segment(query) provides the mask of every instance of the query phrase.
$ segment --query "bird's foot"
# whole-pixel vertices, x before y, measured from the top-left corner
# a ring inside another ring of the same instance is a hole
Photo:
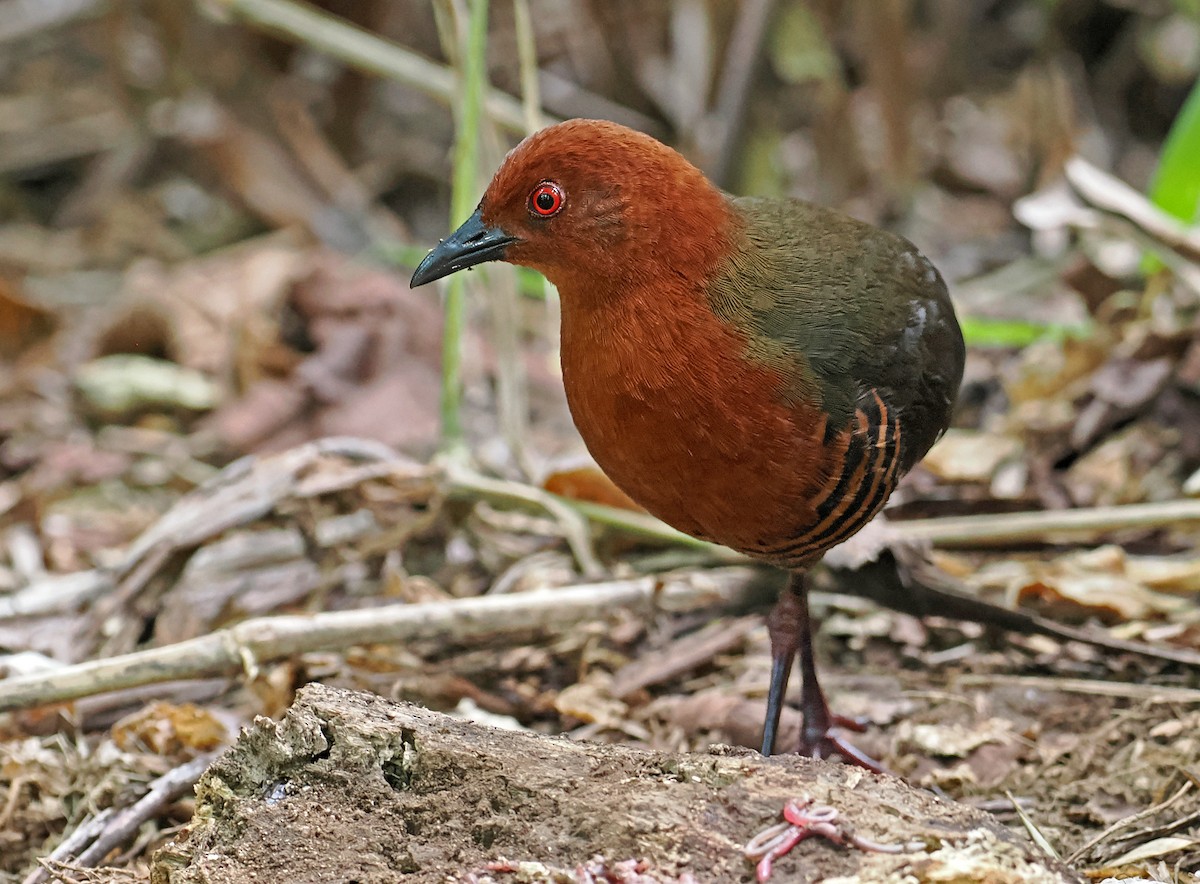
[[[837,844],[848,844],[864,851],[895,854],[920,850],[924,845],[920,842],[909,842],[898,844],[884,844],[849,831],[838,821],[838,811],[832,806],[814,803],[812,798],[805,796],[787,802],[783,810],[784,822],[775,824],[758,833],[743,848],[744,855],[756,864],[756,877],[759,882],[766,882],[772,874],[774,862],[785,855],[801,841],[814,836],[823,837]]]
[[[799,754],[814,758],[825,759],[837,754],[849,762],[876,773],[891,773],[883,765],[863,752],[835,731],[834,727],[843,727],[861,733],[865,728],[861,726],[850,726],[839,721],[840,717],[835,717],[830,727],[821,732],[811,735],[806,727],[799,746]]]
[[[827,712],[829,726],[849,730],[856,733],[864,733],[871,723],[870,719],[863,717],[854,717],[846,716],[831,712]]]

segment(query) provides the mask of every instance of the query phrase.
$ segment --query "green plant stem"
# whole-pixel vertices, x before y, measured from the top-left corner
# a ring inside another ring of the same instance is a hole
[[[544,118],[541,113],[541,103],[535,40],[528,0],[513,0],[515,30],[517,39],[522,105],[525,121],[526,134],[531,134],[542,127]]]
[[[451,200],[451,227],[456,228],[472,213],[477,199],[481,106],[485,89],[488,0],[469,0],[467,10],[466,37],[459,53],[460,88],[456,111],[456,139],[453,161]],[[463,436],[461,417],[462,385],[461,369],[462,341],[465,330],[465,275],[455,274],[450,277],[446,286],[441,403],[442,443],[443,450],[461,447]]]

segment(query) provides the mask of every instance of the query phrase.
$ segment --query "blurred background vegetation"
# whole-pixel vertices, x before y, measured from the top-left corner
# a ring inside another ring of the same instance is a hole
[[[893,516],[920,518],[940,569],[978,596],[1191,654],[1200,644],[1200,238],[1200,0],[327,0],[0,0],[0,673],[10,676],[188,639],[258,615],[457,598],[714,561],[714,551],[643,545],[650,528],[626,511],[621,531],[594,530],[546,489],[589,503],[630,504],[590,468],[565,408],[556,360],[556,297],[538,276],[495,265],[414,293],[406,279],[425,251],[469,213],[507,148],[548,121],[579,116],[615,119],[673,144],[729,191],[819,200],[910,237],[946,275],[972,346],[955,426],[894,497]],[[984,718],[1003,673],[1072,674],[1107,680],[1117,699],[1047,693],[1000,709],[1018,735],[1053,732],[1052,746],[1086,745],[1068,766],[1039,760],[1025,736],[1005,744],[1003,762],[965,754],[966,775],[934,767],[926,750],[879,746],[899,771],[943,785],[955,798],[1030,794],[1055,843],[1083,851],[1111,820],[1160,801],[1195,762],[1196,716],[1176,719],[1174,706],[1137,706],[1143,684],[1195,685],[1189,667],[1018,639],[991,653],[979,629],[868,617],[860,604],[826,620],[825,639],[887,673],[861,700],[895,695],[902,678],[931,722],[960,668],[976,679],[968,705]],[[286,708],[295,685],[315,676],[450,710],[468,699],[530,727],[674,748],[703,746],[721,725],[649,702],[693,694],[755,696],[766,676],[766,636],[745,625],[693,674],[672,672],[636,695],[612,694],[612,674],[650,649],[669,656],[698,618],[670,633],[629,616],[508,655],[478,642],[292,657],[244,679],[204,678],[175,692],[234,724]],[[142,708],[148,695],[118,691],[59,718],[30,714],[0,746],[0,789],[9,794],[0,833],[0,880],[9,881],[90,811],[199,747],[178,743],[84,770],[118,717]],[[415,458],[419,486],[346,478],[334,455],[315,457],[334,491],[294,500],[294,485],[236,525],[207,510],[211,532],[168,557],[134,539],[169,534],[165,511],[197,512],[195,489],[237,455],[279,451],[330,434],[378,439]],[[1082,534],[1048,535],[1064,509],[1089,509]],[[987,514],[989,538],[960,534],[959,514]],[[30,734],[75,734],[47,755]],[[437,461],[450,473],[422,472],[439,449],[461,455]],[[1140,747],[1163,749],[1146,777]],[[1037,510],[1034,527],[996,518]],[[1137,520],[1106,507],[1139,503]]]
[[[1169,499],[1200,485],[1200,345],[1196,345],[1198,282],[1196,221],[1200,194],[1200,2],[1189,0],[346,0],[305,6],[285,0],[47,0],[37,4],[0,0],[0,350],[8,357],[0,370],[0,478],[21,479],[6,510],[41,513],[58,499],[21,508],[28,473],[45,468],[37,487],[71,488],[80,470],[45,467],[46,439],[89,439],[103,426],[134,426],[185,440],[198,474],[238,453],[273,450],[333,432],[374,437],[420,456],[467,442],[488,470],[539,482],[581,453],[556,380],[554,295],[537,275],[498,266],[448,280],[441,294],[408,292],[403,280],[428,247],[470,212],[503,153],[524,134],[558,118],[591,116],[615,119],[671,142],[729,191],[815,199],[905,234],[930,255],[950,282],[972,349],[958,420],[965,439],[936,477],[955,488],[932,496],[951,509],[1054,507]],[[132,523],[141,524],[165,504],[155,500]],[[580,495],[620,501],[602,486]]]
[[[0,348],[45,368],[48,357],[68,388],[117,387],[116,415],[144,415],[146,403],[124,385],[193,383],[192,416],[215,409],[215,449],[230,454],[278,446],[340,427],[422,452],[461,440],[464,419],[476,443],[495,437],[491,465],[530,476],[545,466],[529,449],[528,413],[563,415],[526,383],[552,388],[554,307],[538,277],[497,268],[446,283],[444,324],[428,309],[433,297],[403,298],[402,340],[366,375],[335,366],[324,393],[288,381],[295,366],[326,346],[317,327],[334,298],[317,293],[303,305],[289,288],[313,269],[292,267],[266,283],[213,282],[207,305],[169,289],[186,263],[273,234],[309,255],[350,255],[358,265],[398,265],[397,278],[471,209],[505,150],[523,134],[555,119],[589,115],[619,120],[674,144],[728,190],[815,199],[905,234],[931,256],[951,282],[971,345],[1018,349],[1040,338],[1093,337],[1096,316],[1149,316],[1146,295],[1177,319],[1171,335],[1186,337],[1195,297],[1194,236],[1144,232],[1136,209],[1063,177],[1072,156],[1108,171],[1185,225],[1195,221],[1200,192],[1200,2],[1187,0],[342,0],[310,6],[279,0],[207,0],[193,3],[5,0],[0,51]],[[984,356],[968,374],[962,425],[979,426],[978,408],[1003,412],[1014,402],[1011,386],[998,397],[997,362]],[[31,426],[28,375],[9,371],[0,380],[18,400],[0,426],[12,438]],[[94,381],[81,367],[103,357],[129,354],[167,361],[165,365],[114,363]],[[440,414],[431,415],[427,389],[438,384],[418,363],[443,376]],[[337,282],[341,315],[369,309]],[[386,374],[393,382],[356,405],[348,399]],[[194,311],[209,310],[210,341],[196,330]],[[1177,339],[1171,352],[1188,366],[1200,359]],[[336,422],[311,417],[341,396]],[[532,450],[570,448],[553,434]],[[404,426],[382,426],[383,401]],[[53,335],[54,355],[30,348]],[[468,285],[489,290],[486,298],[464,298]],[[1055,463],[1085,450],[1054,451]]]
[[[349,254],[413,242],[407,261],[444,228],[452,184],[462,191],[453,214],[461,215],[515,135],[551,118],[593,116],[617,119],[670,141],[731,191],[813,198],[900,229],[932,253],[952,280],[976,276],[1026,253],[1028,236],[1004,212],[1016,199],[1055,179],[1077,150],[1186,220],[1195,215],[1200,97],[1180,116],[1200,65],[1196,0],[1051,0],[830,2],[826,0],[559,0],[325,3],[325,18],[279,0],[220,0],[191,4],[57,0],[31,5],[12,1],[0,36],[6,104],[0,142],[3,207],[28,239],[56,229],[108,240],[74,263],[111,267],[140,255],[171,259],[208,251],[267,229],[294,228]],[[12,273],[30,270],[25,239],[0,256]],[[468,108],[482,77],[493,91],[479,127]],[[452,105],[459,108],[465,134],[454,151]],[[1167,152],[1163,142],[1176,120],[1182,125]],[[361,40],[355,27],[389,42]]]

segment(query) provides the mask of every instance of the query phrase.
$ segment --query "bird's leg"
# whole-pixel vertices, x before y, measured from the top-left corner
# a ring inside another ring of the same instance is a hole
[[[884,768],[836,733],[834,729],[839,727],[860,732],[866,727],[864,722],[831,713],[817,677],[807,594],[801,575],[793,572],[787,588],[768,617],[773,662],[766,718],[764,726],[763,755],[772,752],[792,660],[799,653],[802,680],[800,706],[803,719],[799,753],[816,758],[826,758],[836,753],[848,760],[874,772],[884,772]]]
[[[776,735],[782,712],[785,695],[798,646],[801,623],[807,621],[807,607],[803,600],[804,588],[800,585],[801,577],[793,572],[790,577],[788,585],[768,616],[767,622],[772,658],[772,665],[763,734],[762,753],[765,757],[773,754]]]

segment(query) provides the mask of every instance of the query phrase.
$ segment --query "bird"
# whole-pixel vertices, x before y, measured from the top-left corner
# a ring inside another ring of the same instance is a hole
[[[855,534],[880,511],[900,480],[949,427],[964,367],[964,341],[946,285],[935,266],[908,240],[832,209],[799,199],[731,196],[717,187],[680,153],[650,136],[611,122],[574,118],[530,134],[505,156],[472,215],[422,259],[410,280],[413,288],[491,260],[520,265],[541,272],[560,292],[562,376],[571,416],[596,463],[633,500],[673,528],[790,572],[787,584],[767,618],[772,660],[761,754],[772,755],[794,659],[800,656],[802,729],[797,752],[817,758],[840,757],[878,772],[882,767],[843,736],[844,729],[862,730],[864,724],[832,713],[818,680],[804,572],[825,552]]]

